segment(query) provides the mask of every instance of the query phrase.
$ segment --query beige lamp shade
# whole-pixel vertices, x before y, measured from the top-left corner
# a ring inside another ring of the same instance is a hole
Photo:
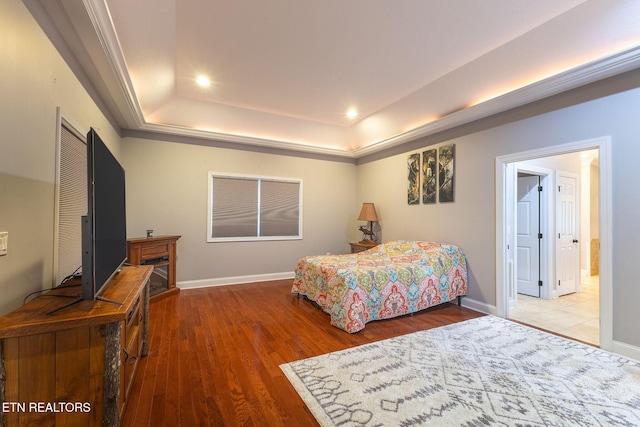
[[[375,208],[373,203],[363,203],[363,205],[361,211],[359,215],[358,220],[363,221],[369,221],[376,222],[379,220],[378,219]]]

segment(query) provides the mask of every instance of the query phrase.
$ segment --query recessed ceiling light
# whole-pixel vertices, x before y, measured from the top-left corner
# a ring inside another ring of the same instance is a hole
[[[209,87],[211,84],[211,82],[209,78],[205,76],[202,75],[197,77],[196,82],[199,86],[204,87]]]
[[[346,115],[347,115],[348,118],[353,118],[357,117],[358,113],[356,109],[354,108],[352,108],[348,110]]]

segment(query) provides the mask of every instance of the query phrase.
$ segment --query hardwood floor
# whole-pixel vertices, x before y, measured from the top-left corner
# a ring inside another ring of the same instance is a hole
[[[318,424],[279,368],[280,364],[417,331],[462,321],[483,314],[451,304],[446,304],[404,317],[369,323],[364,330],[354,334],[349,334],[330,325],[330,317],[309,301],[291,294],[291,279],[268,282],[190,290],[152,303],[150,309],[150,353],[140,360],[123,423],[123,427],[166,426],[312,426]]]

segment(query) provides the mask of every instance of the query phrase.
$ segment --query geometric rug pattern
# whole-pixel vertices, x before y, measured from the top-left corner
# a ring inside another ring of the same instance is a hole
[[[640,362],[493,316],[485,316],[461,322],[281,365],[283,371],[298,393],[322,426],[570,426],[640,426]]]

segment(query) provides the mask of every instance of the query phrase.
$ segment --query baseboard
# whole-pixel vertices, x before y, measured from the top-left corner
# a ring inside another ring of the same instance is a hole
[[[635,360],[640,362],[640,347],[635,346],[617,341],[614,340],[612,344],[612,352]]]
[[[461,300],[461,306],[467,308],[480,312],[488,314],[497,315],[497,310],[496,306],[486,304],[486,303],[471,299],[465,296]]]
[[[290,279],[294,278],[294,272],[283,272],[281,273],[273,273],[253,275],[239,276],[216,278],[178,282],[177,287],[181,289],[192,289],[209,287],[251,283],[265,281],[269,281],[286,279]]]

